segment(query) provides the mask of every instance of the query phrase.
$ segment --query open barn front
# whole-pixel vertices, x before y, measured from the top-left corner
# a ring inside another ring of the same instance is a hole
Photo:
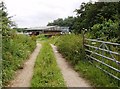
[[[44,34],[45,36],[49,37],[53,36],[58,35],[69,33],[69,27],[65,27],[53,26],[47,26],[43,27],[38,27],[28,28],[24,30],[24,33],[30,35],[31,36],[32,35],[36,35],[36,36],[40,34]]]

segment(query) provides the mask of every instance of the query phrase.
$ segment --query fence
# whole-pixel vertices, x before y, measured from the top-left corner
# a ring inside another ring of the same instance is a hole
[[[94,65],[98,68],[112,77],[118,80],[119,82],[120,80],[120,52],[119,54],[120,50],[120,44],[116,43],[106,42],[107,41],[102,41],[95,39],[91,39],[83,38],[83,42],[85,49],[86,55],[90,63]],[[112,49],[117,50],[119,51],[117,52],[114,51],[113,53]]]

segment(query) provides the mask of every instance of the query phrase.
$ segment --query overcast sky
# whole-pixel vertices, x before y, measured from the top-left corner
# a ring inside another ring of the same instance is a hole
[[[20,27],[33,27],[46,26],[48,22],[50,22],[58,18],[64,18],[70,16],[75,16],[75,13],[73,11],[77,8],[79,8],[81,3],[84,2],[89,2],[89,0],[2,0],[5,2],[8,12],[10,16],[13,16],[12,20],[15,21],[19,28]]]

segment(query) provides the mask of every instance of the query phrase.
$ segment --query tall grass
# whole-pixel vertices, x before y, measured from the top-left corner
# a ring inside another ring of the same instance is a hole
[[[46,40],[49,38],[47,37],[43,34],[39,34],[37,37],[37,41],[41,41]]]
[[[102,62],[107,64],[119,70],[120,70],[119,64],[114,61],[111,60],[97,55],[96,54],[92,54],[91,56]],[[94,48],[87,47],[87,49],[91,50],[92,51],[101,55],[103,55],[112,59],[117,60],[119,61],[120,59],[120,55],[116,55],[109,52],[102,51],[97,49],[97,50]],[[113,74],[114,75],[118,77],[120,77],[120,73],[104,65],[89,58],[87,58],[91,60],[93,64],[95,64],[105,70],[108,71],[108,72]],[[119,46],[117,46],[106,44],[106,47],[103,43],[103,46],[100,47],[100,48],[108,50],[115,52],[118,52],[119,54],[118,50]],[[97,47],[99,47],[102,43],[95,42],[93,43],[95,44],[91,44],[94,42],[88,42],[86,40],[86,44]],[[87,52],[85,53],[90,55],[92,53],[89,52]]]
[[[4,86],[13,78],[14,74],[17,69],[22,68],[22,65],[25,59],[27,59],[30,54],[34,49],[36,45],[36,41],[34,37],[31,37],[23,35],[16,35],[18,34],[14,35],[15,36],[8,39],[4,38],[4,35],[3,37],[2,54],[2,85]]]
[[[38,56],[36,60],[35,66],[34,69],[34,73],[31,84],[32,87],[63,87],[65,86],[63,78],[59,68],[58,68],[55,58],[53,51],[50,45],[46,42],[42,42],[42,47]]]
[[[54,42],[58,47],[59,52],[61,52],[66,59],[73,64],[73,66],[77,72],[78,71],[81,75],[82,73],[82,76],[89,80],[92,85],[98,87],[114,87],[118,86],[118,81],[117,81],[100,70],[98,69],[93,65],[91,65],[85,57],[85,52],[83,46],[82,36],[80,35],[76,35],[72,34],[70,35],[65,35],[52,39],[56,42]]]
[[[81,35],[76,35],[72,34],[70,35],[66,35],[60,36],[56,43],[55,43],[58,47],[59,51],[69,60],[70,60],[72,64],[74,64],[78,63],[79,60],[83,60],[85,57],[85,53],[82,42],[82,38]]]

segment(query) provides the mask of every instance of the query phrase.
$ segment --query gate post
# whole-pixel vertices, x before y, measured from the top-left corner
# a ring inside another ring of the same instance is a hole
[[[84,30],[82,31],[83,43],[83,49],[84,47],[85,38],[84,35]]]
[[[82,48],[84,52],[84,56],[83,59],[85,62],[86,58],[85,47],[85,45],[84,47],[85,41],[85,35],[84,37],[85,32],[86,31],[82,30],[82,39],[83,37],[82,42],[82,47],[84,48]]]

